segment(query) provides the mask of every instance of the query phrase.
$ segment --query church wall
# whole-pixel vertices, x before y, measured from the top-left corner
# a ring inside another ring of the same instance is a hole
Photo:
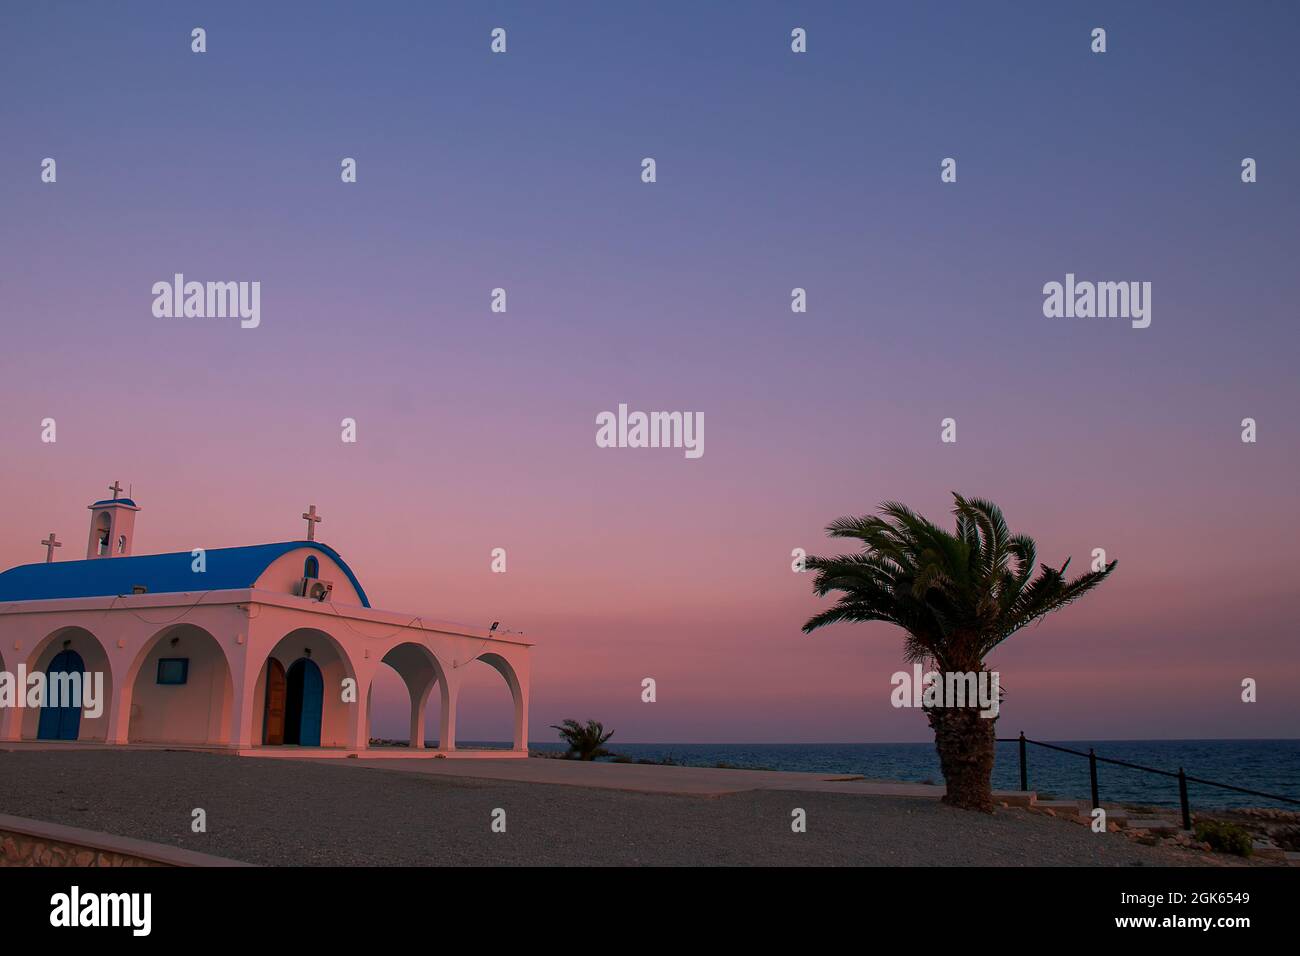
[[[516,739],[526,739],[529,672],[528,647],[448,631],[407,629],[398,620],[346,620],[329,607],[287,598],[284,606],[231,599],[229,604],[165,604],[162,594],[112,599],[108,607],[81,599],[52,602],[40,613],[0,613],[0,638],[6,667],[44,668],[66,639],[82,656],[88,670],[102,670],[114,703],[99,720],[83,719],[80,739],[151,743],[223,743],[238,728],[253,747],[261,746],[267,656],[273,653],[287,668],[311,647],[311,659],[321,670],[324,694],[321,744],[345,749],[354,735],[366,745],[364,711],[375,675],[385,656],[404,643],[426,647],[435,655],[445,677],[429,698],[425,739],[440,739],[454,728],[459,691],[467,662],[499,654],[514,670]],[[35,738],[39,715],[34,709],[0,711],[0,739]],[[190,668],[187,685],[157,685],[158,657],[189,657]],[[393,654],[400,670],[424,684],[424,656],[411,647]],[[352,674],[357,678],[358,705],[341,701],[342,680]],[[252,698],[243,712],[235,695],[246,678],[252,686]],[[223,650],[231,668],[229,688],[217,684],[227,676],[218,666]],[[447,716],[439,713],[444,691],[450,702]],[[322,557],[322,576],[332,573],[332,563]],[[243,729],[234,725],[244,712],[249,722]],[[89,630],[67,628],[82,621]]]
[[[349,739],[349,733],[355,705],[342,703],[342,682],[346,674],[342,662],[336,658],[331,661],[316,660],[322,671],[324,687],[324,704],[323,708],[321,742],[322,746],[347,747]]]
[[[220,743],[225,741],[231,702],[229,670],[222,648],[202,631],[192,631],[180,635],[179,643],[173,647],[168,639],[159,640],[147,656],[135,681],[129,727],[130,742]],[[187,683],[182,685],[164,685],[156,683],[159,658],[187,658],[189,662]]]
[[[319,578],[333,583],[332,602],[343,605],[361,606],[360,597],[342,568],[323,552],[306,547],[288,552],[271,563],[254,584],[254,588],[286,594],[296,594],[302,579],[306,559],[313,555],[319,562]]]
[[[99,718],[90,718],[83,712],[78,739],[127,743],[129,720],[122,718],[122,712],[129,712],[135,686],[133,665],[151,667],[149,681],[156,680],[156,654],[146,666],[143,654],[154,651],[152,642],[159,637],[161,627],[148,621],[175,617],[175,611],[152,607],[155,597],[141,599],[139,608],[126,607],[124,599],[116,599],[114,609],[88,608],[84,599],[58,602],[46,613],[0,615],[0,638],[6,646],[5,662],[10,671],[21,662],[29,672],[47,669],[53,656],[62,650],[64,641],[82,657],[87,672],[103,672],[105,692],[111,696]],[[247,631],[247,613],[233,605],[190,608],[183,616],[187,622],[220,637],[234,653],[238,635]],[[35,739],[40,716],[36,708],[0,710],[0,739]],[[203,740],[222,733],[223,717],[219,712],[208,718],[210,729],[194,739]],[[162,656],[193,657],[183,638],[175,653]],[[191,671],[191,682],[202,677],[202,667]]]
[[[258,677],[255,684],[252,712],[252,730],[250,738],[252,745],[257,746],[262,744],[264,731],[266,690],[268,660],[262,660]]]

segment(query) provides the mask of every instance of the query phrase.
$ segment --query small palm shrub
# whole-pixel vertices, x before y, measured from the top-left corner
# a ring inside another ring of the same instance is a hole
[[[566,757],[586,761],[592,761],[599,757],[610,756],[610,752],[602,745],[613,736],[614,731],[604,732],[603,723],[590,719],[585,726],[572,719],[565,719],[561,725],[551,725],[558,730],[561,738],[569,747]]]

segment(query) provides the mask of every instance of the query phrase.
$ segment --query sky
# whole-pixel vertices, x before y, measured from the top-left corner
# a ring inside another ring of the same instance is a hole
[[[1300,10],[1288,3],[549,4],[6,3],[0,13],[0,495],[8,504],[0,568],[41,560],[52,528],[78,558],[90,504],[119,479],[138,500],[137,554],[296,539],[309,502],[325,516],[318,537],[344,554],[376,606],[480,625],[496,620],[533,642],[532,740],[563,718],[600,719],[623,742],[828,742],[929,740],[922,715],[889,705],[890,675],[902,667],[902,634],[885,624],[839,625],[805,637],[799,626],[827,604],[791,566],[793,549],[833,553],[824,525],[894,498],[947,523],[952,491],[994,499],[1049,563],[1085,570],[1096,547],[1120,564],[1100,590],[1008,642],[991,657],[1007,694],[998,731],[1046,739],[1293,737],[1300,726],[1300,640],[1295,623],[1299,382],[1295,373],[1300,132],[1296,124]],[[596,415],[619,407],[703,413],[706,452],[596,447]],[[1151,282],[1151,327],[1115,318],[1045,318],[1042,287],[1073,272],[1081,280]],[[199,281],[260,281],[262,322],[154,316],[152,286],[178,273]],[[481,662],[460,711],[462,739],[507,739],[511,714],[504,682]],[[380,682],[376,733],[405,731],[405,691],[394,674]],[[808,53],[791,53],[792,28],[807,29]],[[492,28],[507,29],[507,53],[489,51]],[[1258,182],[1241,182],[1242,157],[1257,160]],[[207,30],[207,53],[190,52],[193,27]],[[506,548],[507,573],[491,572],[491,549]],[[357,443],[340,441],[342,418],[356,419]],[[957,420],[957,442],[940,442],[941,420]],[[1258,680],[1258,702],[1240,701],[1245,677]],[[794,287],[807,289],[807,313],[791,312]],[[342,158],[357,160],[357,182],[341,182]],[[957,159],[957,182],[940,182],[945,157]],[[1089,50],[1096,26],[1107,29],[1106,53]],[[57,182],[41,182],[43,158],[57,160]],[[1257,420],[1258,441],[1241,442],[1244,417]],[[641,702],[642,678],[656,679],[657,701]],[[507,312],[489,310],[496,287],[507,289]],[[57,442],[40,441],[44,418],[57,420]],[[656,182],[641,181],[643,158],[656,159]]]

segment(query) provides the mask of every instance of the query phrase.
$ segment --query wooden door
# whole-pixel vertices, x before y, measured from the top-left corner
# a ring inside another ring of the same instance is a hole
[[[276,658],[270,658],[268,666],[264,720],[263,744],[282,745],[284,742],[286,696],[286,680],[284,667]]]

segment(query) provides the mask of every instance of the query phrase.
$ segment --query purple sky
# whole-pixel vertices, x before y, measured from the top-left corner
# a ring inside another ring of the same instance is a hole
[[[545,15],[535,8],[325,5],[303,12],[260,5],[6,3],[0,18],[0,428],[0,493],[9,504],[0,568],[42,559],[39,540],[53,528],[80,558],[88,505],[115,479],[134,484],[141,553],[299,538],[299,512],[315,501],[326,519],[318,533],[354,566],[376,606],[522,630],[535,642],[533,739],[563,717],[602,719],[623,742],[928,740],[922,717],[889,707],[889,675],[901,666],[901,636],[884,625],[841,626],[804,638],[798,627],[824,603],[790,567],[791,548],[828,551],[823,526],[895,497],[946,523],[950,489],[998,500],[1015,529],[1037,536],[1042,560],[1086,567],[1096,546],[1121,565],[1099,592],[1008,644],[993,657],[1008,695],[999,729],[1043,738],[1296,736],[1300,712],[1295,570],[1297,426],[1297,70],[1300,15],[1291,4],[1097,4],[1075,10],[1034,4],[815,5],[569,5]],[[261,327],[246,330],[230,319],[155,319],[150,287],[179,271],[191,279],[261,281]],[[595,415],[618,406],[704,412],[706,454],[595,447]],[[1041,286],[1070,272],[1082,279],[1152,282],[1152,323],[1043,317]],[[463,738],[501,739],[509,728],[508,693],[492,671],[464,696]],[[386,682],[377,731],[400,733],[403,690]],[[491,55],[488,32],[507,27],[510,52]],[[1259,703],[1239,702],[1242,677],[1260,681]],[[808,29],[809,53],[790,53],[791,27]],[[958,443],[939,443],[940,419],[958,419]],[[341,418],[358,420],[358,444],[339,442]],[[1092,27],[1108,29],[1108,53],[1089,52]],[[357,158],[359,182],[340,183],[341,158]],[[489,291],[507,288],[509,312],[489,312]],[[190,53],[192,27],[208,29],[208,53]],[[957,158],[958,183],[940,183],[939,161]],[[808,313],[790,312],[792,287],[808,289]],[[493,547],[507,548],[508,573],[489,572]],[[657,678],[659,702],[639,702],[644,676]],[[1242,444],[1240,421],[1258,420],[1259,443]],[[639,181],[644,156],[658,161],[658,183]],[[40,182],[42,158],[57,159],[58,183]],[[1239,181],[1245,156],[1258,160],[1259,182]],[[44,417],[58,420],[57,444],[40,443]]]

